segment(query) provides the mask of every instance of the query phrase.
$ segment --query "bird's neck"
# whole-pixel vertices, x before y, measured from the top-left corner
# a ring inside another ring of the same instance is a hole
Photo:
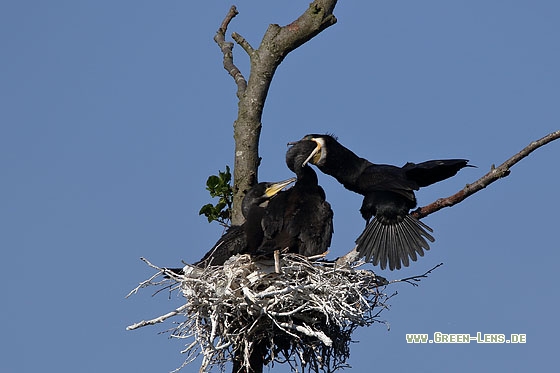
[[[309,166],[307,165],[300,168],[296,174],[297,176],[297,181],[295,186],[299,186],[300,187],[304,186],[307,188],[316,188],[318,185],[318,178],[316,172]]]
[[[334,177],[338,182],[342,184],[348,189],[355,192],[359,192],[353,189],[353,185],[356,185],[357,180],[367,167],[371,166],[373,164],[365,159],[358,156],[350,150],[340,145],[335,148],[328,149],[323,162],[318,162],[317,165],[322,172]]]

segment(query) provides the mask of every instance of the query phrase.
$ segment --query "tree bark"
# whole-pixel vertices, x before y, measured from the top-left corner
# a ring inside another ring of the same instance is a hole
[[[224,56],[224,67],[236,82],[238,102],[238,114],[234,124],[235,155],[233,181],[233,206],[231,220],[233,225],[243,224],[244,218],[241,211],[242,200],[247,191],[258,182],[258,169],[260,162],[258,148],[262,125],[261,120],[265,102],[274,73],[287,54],[311,39],[325,29],[337,23],[333,12],[338,0],[315,0],[309,6],[306,11],[293,22],[284,27],[274,24],[269,25],[258,49],[254,49],[247,40],[237,33],[233,33],[232,37],[250,57],[250,72],[248,82],[233,61],[233,43],[225,41],[225,34],[230,22],[238,13],[236,7],[232,6],[214,37]],[[252,347],[249,360],[250,368],[244,367],[242,356],[238,353],[234,360],[233,373],[251,372],[262,373],[266,346],[256,344]]]
[[[224,56],[224,67],[232,77],[237,84],[238,114],[234,124],[235,156],[234,167],[232,224],[241,224],[244,220],[241,211],[241,203],[246,191],[258,182],[258,167],[260,163],[258,148],[262,124],[262,114],[267,95],[274,73],[287,54],[311,39],[325,29],[336,23],[336,18],[332,13],[336,5],[337,0],[315,0],[309,6],[306,11],[293,22],[282,27],[273,23],[269,26],[258,49],[254,49],[247,40],[237,33],[233,33],[232,37],[244,50],[250,57],[250,74],[247,82],[233,62],[233,43],[224,41],[228,25],[238,12],[234,5],[226,16],[214,39],[220,47]]]

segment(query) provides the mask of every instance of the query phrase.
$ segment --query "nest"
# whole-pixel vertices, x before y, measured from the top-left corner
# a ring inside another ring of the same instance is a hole
[[[379,314],[386,307],[384,303],[388,297],[381,291],[387,281],[368,270],[361,270],[348,267],[339,268],[333,262],[317,261],[295,254],[285,254],[275,260],[254,260],[248,254],[233,257],[220,267],[211,266],[205,269],[187,266],[184,271],[189,273],[181,275],[145,262],[160,271],[133,290],[131,294],[146,286],[156,285],[173,292],[178,291],[187,301],[179,308],[155,319],[131,325],[128,330],[161,322],[173,316],[182,318],[171,331],[171,337],[193,339],[183,352],[187,354],[185,362],[178,370],[202,354],[201,372],[210,371],[214,366],[225,372],[225,362],[234,361],[238,367],[250,367],[256,354],[260,364],[287,363],[296,371],[332,372],[347,365],[352,332],[357,328],[379,322]],[[162,275],[168,277],[156,282]]]

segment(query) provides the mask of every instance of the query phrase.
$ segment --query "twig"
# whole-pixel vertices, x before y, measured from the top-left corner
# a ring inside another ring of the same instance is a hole
[[[160,317],[134,324],[126,329],[131,330],[161,322],[173,316],[180,317],[171,331],[171,337],[194,339],[184,351],[188,353],[187,360],[192,361],[197,356],[203,356],[202,371],[206,372],[216,366],[223,367],[225,362],[233,360],[237,371],[243,371],[248,363],[251,368],[274,361],[285,361],[300,365],[304,370],[329,372],[346,365],[353,329],[384,321],[378,319],[381,310],[386,308],[384,302],[387,296],[380,291],[378,277],[370,270],[355,270],[348,268],[333,268],[331,263],[313,261],[306,257],[295,254],[280,254],[281,274],[266,270],[272,266],[271,260],[258,261],[248,255],[234,256],[221,267],[208,267],[195,278],[184,275],[168,279],[166,284],[175,280],[174,289],[179,289],[185,298],[185,305]],[[157,275],[163,275],[162,270],[145,259],[146,263],[158,271]],[[165,285],[152,280],[149,285]]]
[[[153,285],[154,285],[153,280],[159,276],[164,270],[156,266],[151,263],[146,259],[142,257],[140,259],[146,263],[146,264],[152,268],[157,269],[159,272],[150,277],[149,279],[142,282],[135,288],[128,293],[125,297],[126,298],[130,297],[132,294],[136,294],[140,289]]]
[[[188,306],[188,304],[186,304],[166,314],[150,320],[144,320],[140,322],[131,325],[126,328],[126,330],[134,330],[147,325],[152,325],[163,322],[164,321],[169,318],[174,316],[184,311]]]
[[[285,323],[279,323],[280,326],[284,328],[291,329],[295,330],[306,335],[310,337],[319,339],[326,346],[332,346],[332,340],[326,336],[323,332],[319,331],[314,331],[305,324],[303,326]]]
[[[405,282],[410,284],[414,286],[418,286],[419,285],[414,282],[420,282],[422,278],[427,278],[429,274],[430,274],[436,269],[443,265],[443,263],[439,263],[439,264],[435,266],[423,274],[405,278],[403,279],[399,279],[390,281],[389,284],[400,282]]]

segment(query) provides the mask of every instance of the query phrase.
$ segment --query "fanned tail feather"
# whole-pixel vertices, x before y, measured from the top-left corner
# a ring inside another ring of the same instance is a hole
[[[409,259],[416,261],[418,256],[424,256],[424,250],[430,250],[428,241],[433,242],[436,240],[427,232],[434,232],[431,228],[425,224],[409,215],[407,215],[402,221],[392,224],[383,224],[374,217],[357,240],[357,251],[364,257],[366,261],[378,265],[384,270],[388,265],[390,270],[399,269],[403,266],[408,267],[410,263]]]

